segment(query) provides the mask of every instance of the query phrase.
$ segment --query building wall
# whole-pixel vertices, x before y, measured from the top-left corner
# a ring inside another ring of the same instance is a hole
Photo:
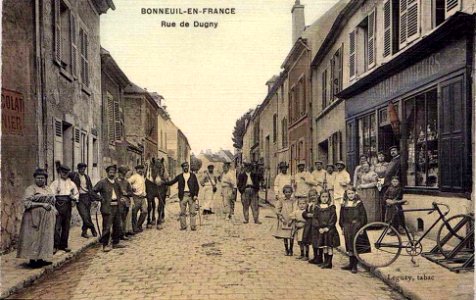
[[[277,96],[278,108],[277,112],[278,118],[278,138],[276,154],[276,159],[277,163],[282,162],[289,162],[289,141],[288,132],[289,118],[288,114],[289,106],[288,83],[287,77],[283,82],[279,88],[277,92]],[[287,120],[283,123],[283,119]]]
[[[265,180],[268,180],[268,182],[273,182],[276,175],[277,165],[277,159],[276,155],[278,139],[277,131],[276,127],[276,140],[274,140],[273,123],[273,119],[275,115],[277,119],[277,95],[275,94],[270,97],[269,101],[263,106],[260,115],[260,125],[262,129],[262,135],[261,150],[260,157],[264,157],[264,166],[266,171],[265,176]]]
[[[38,141],[38,131],[37,114],[38,108],[36,95],[36,76],[34,43],[35,37],[34,22],[34,6],[32,1],[22,1],[9,0],[3,1],[2,22],[2,124],[1,147],[2,162],[1,173],[1,241],[0,250],[6,250],[12,245],[18,233],[23,211],[23,205],[22,196],[26,187],[34,183],[32,175],[36,167],[41,166],[39,158],[40,151]]]
[[[142,140],[144,136],[143,120],[145,117],[143,98],[139,96],[129,95],[125,95],[124,100],[124,107],[125,137],[128,142],[136,146],[142,144]]]

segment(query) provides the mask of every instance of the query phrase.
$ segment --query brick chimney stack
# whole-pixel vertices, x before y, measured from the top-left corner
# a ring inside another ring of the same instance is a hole
[[[292,41],[293,45],[301,35],[305,28],[305,20],[304,9],[304,5],[301,5],[300,0],[296,0],[294,5],[291,11],[292,15]]]

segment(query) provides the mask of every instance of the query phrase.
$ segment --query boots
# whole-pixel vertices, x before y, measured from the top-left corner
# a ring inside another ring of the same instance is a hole
[[[309,259],[309,246],[305,246],[304,249],[304,255],[302,259],[304,261],[308,261]]]
[[[358,268],[357,267],[358,261],[356,257],[354,256],[352,256],[353,260],[353,264],[352,267],[351,272],[355,274],[356,273],[358,272]]]
[[[324,269],[332,269],[332,261],[333,255],[325,254],[326,260],[325,258],[325,263],[321,265],[321,268]]]
[[[322,249],[317,248],[313,248],[314,256],[314,258],[313,259],[309,261],[309,263],[319,265],[323,263],[322,254]]]
[[[353,264],[353,256],[349,256],[349,264],[343,267],[340,268],[343,270],[352,270]]]

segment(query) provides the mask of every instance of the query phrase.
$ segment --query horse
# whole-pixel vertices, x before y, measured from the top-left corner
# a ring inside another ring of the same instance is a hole
[[[148,206],[147,227],[153,226],[156,222],[155,208],[156,208],[155,198],[158,197],[157,218],[157,229],[161,229],[161,225],[164,221],[165,217],[165,207],[167,187],[166,185],[162,185],[160,184],[168,179],[168,173],[164,163],[164,159],[157,159],[153,158],[145,163],[146,190]]]

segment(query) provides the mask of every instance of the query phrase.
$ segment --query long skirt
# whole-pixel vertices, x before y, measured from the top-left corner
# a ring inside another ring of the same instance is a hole
[[[203,189],[203,199],[201,202],[202,209],[207,210],[212,210],[216,208],[215,205],[215,201],[216,195],[218,192],[213,193],[213,187],[210,185],[206,185]]]
[[[272,235],[276,238],[283,239],[288,239],[292,237],[292,227],[287,224],[284,224],[278,217],[277,222],[277,227],[275,233]]]
[[[361,200],[363,203],[367,213],[368,223],[378,221],[382,220],[381,219],[381,207],[379,198],[379,194],[377,188],[365,188],[367,189],[362,189],[357,192],[360,196]]]
[[[26,210],[23,215],[20,232],[18,249],[17,252],[17,257],[33,260],[37,260],[42,259],[42,260],[51,261],[53,257],[54,245],[54,237],[56,218],[56,210],[53,205],[50,211],[48,211],[41,207],[38,207]]]

